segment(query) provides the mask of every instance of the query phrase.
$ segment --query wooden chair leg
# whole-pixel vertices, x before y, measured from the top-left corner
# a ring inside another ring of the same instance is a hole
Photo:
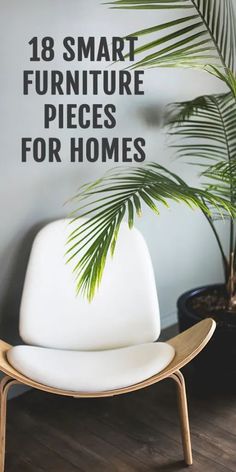
[[[188,409],[185,382],[184,377],[181,372],[177,370],[175,373],[170,376],[177,384],[178,396],[179,410],[181,429],[182,443],[183,445],[184,459],[187,465],[192,465],[193,461],[192,456],[191,440],[189,422]]]
[[[13,384],[20,383],[15,380],[9,377],[10,376],[6,376],[1,380],[0,385],[0,472],[4,472],[5,464],[5,455],[6,433],[6,422],[7,402],[7,398],[8,392],[10,388]]]

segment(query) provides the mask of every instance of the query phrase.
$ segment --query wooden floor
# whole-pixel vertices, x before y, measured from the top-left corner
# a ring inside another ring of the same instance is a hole
[[[176,401],[175,385],[170,379],[142,391],[118,397],[103,399],[74,399],[56,396],[36,391],[30,391],[8,402],[8,414],[6,472],[68,472],[83,471],[88,472],[187,471],[183,461]],[[236,394],[197,393],[191,389],[192,376],[186,372],[188,384],[190,417],[194,462],[190,472],[217,472],[236,471]]]

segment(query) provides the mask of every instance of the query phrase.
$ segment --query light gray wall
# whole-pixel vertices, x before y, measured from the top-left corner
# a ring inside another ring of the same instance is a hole
[[[65,36],[97,35],[120,36],[168,18],[168,14],[156,12],[115,12],[96,0],[0,0],[1,9],[0,24],[0,44],[1,72],[0,76],[1,104],[0,126],[1,132],[1,193],[0,282],[1,337],[14,342],[17,338],[18,311],[25,270],[33,237],[38,229],[46,222],[66,214],[71,209],[62,205],[76,190],[79,185],[100,175],[109,167],[105,164],[73,164],[68,162],[66,145],[69,136],[80,135],[80,131],[71,133],[54,129],[48,132],[42,130],[42,107],[45,102],[76,102],[74,98],[58,97],[49,100],[35,95],[27,98],[22,95],[22,70],[31,68],[27,44],[31,37],[49,35],[55,37],[57,44]],[[161,308],[163,327],[175,321],[176,299],[181,292],[194,286],[223,280],[219,256],[212,234],[200,213],[172,204],[170,210],[163,209],[159,219],[148,211],[138,224],[147,238],[154,263]],[[147,155],[149,160],[155,160],[178,170],[189,183],[196,181],[193,169],[173,160],[166,149],[164,138],[154,126],[147,125],[144,116],[146,110],[155,108],[159,103],[190,98],[202,93],[211,93],[223,90],[222,85],[215,79],[202,72],[181,70],[154,70],[145,72],[145,97],[120,97],[98,100],[115,102],[118,109],[118,123],[115,132],[118,136],[144,136],[147,143]],[[52,134],[61,138],[64,151],[64,162],[60,164],[35,163],[21,164],[20,159],[20,136],[48,136]],[[53,65],[43,64],[32,66],[63,69],[66,65],[58,58]],[[85,137],[89,137],[89,132],[82,132]],[[104,130],[97,135],[109,134]],[[76,62],[71,65],[76,69]]]

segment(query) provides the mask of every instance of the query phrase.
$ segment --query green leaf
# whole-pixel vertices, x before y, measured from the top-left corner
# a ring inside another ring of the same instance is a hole
[[[132,201],[129,199],[127,203],[128,207],[128,224],[130,229],[132,229],[132,228],[134,224],[134,209]]]
[[[206,179],[205,188],[215,195],[228,199],[231,203],[235,204],[236,184],[236,140],[235,136],[236,124],[236,102],[234,96],[230,93],[227,94],[223,94],[199,97],[191,101],[180,103],[176,103],[170,106],[166,115],[166,121],[171,139],[171,144],[180,158],[189,158],[191,164],[200,165],[205,169],[200,173]]]
[[[142,216],[141,203],[139,197],[135,194],[134,193],[133,198],[134,203],[136,210],[137,214],[140,218]]]
[[[121,223],[127,214],[129,226],[133,226],[135,219],[135,208],[137,215],[141,215],[141,201],[159,215],[159,209],[154,202],[168,206],[170,200],[184,203],[193,208],[198,208],[210,216],[211,212],[210,207],[213,206],[222,215],[226,212],[232,214],[236,213],[234,206],[224,197],[213,193],[208,189],[199,189],[189,186],[178,176],[164,167],[155,163],[151,163],[141,167],[133,167],[129,170],[119,168],[119,172],[113,173],[97,181],[95,185],[84,186],[79,193],[78,199],[72,201],[78,201],[78,206],[75,210],[76,217],[72,220],[76,227],[72,232],[68,240],[68,262],[74,262],[74,271],[77,282],[77,291],[86,295],[88,299],[92,299],[101,282],[102,277],[109,251],[114,254]],[[81,218],[81,207],[83,216],[84,203],[80,205],[82,201],[87,203],[88,210],[86,214],[90,219]]]
[[[236,23],[232,0],[146,0],[119,0],[109,3],[113,8],[137,10],[163,9],[164,10],[173,11],[173,19],[161,25],[154,25],[144,29],[131,33],[127,36],[135,36],[139,38],[145,37],[150,35],[157,34],[157,38],[147,42],[136,48],[135,55],[143,54],[147,51],[153,51],[134,64],[133,68],[140,67],[195,67],[204,69],[217,76],[228,84],[235,78],[236,70]],[[184,14],[185,9],[191,9],[192,14],[188,16]],[[176,11],[180,10],[181,12],[176,18]],[[202,43],[207,47],[202,50]],[[188,53],[192,50],[192,58]],[[163,30],[163,36],[159,35]],[[180,41],[173,41],[177,39],[178,37]],[[229,76],[230,72],[232,75],[231,79]],[[195,35],[195,30],[199,30],[196,34]],[[203,43],[201,38],[205,38]],[[184,27],[180,26],[184,23]]]

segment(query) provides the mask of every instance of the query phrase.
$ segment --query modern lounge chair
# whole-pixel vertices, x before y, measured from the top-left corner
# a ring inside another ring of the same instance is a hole
[[[22,384],[55,394],[76,397],[103,397],[123,394],[147,387],[166,378],[171,378],[177,383],[182,438],[185,462],[192,465],[192,458],[187,403],[184,378],[179,369],[188,363],[200,352],[210,339],[215,329],[215,322],[211,319],[206,319],[188,330],[165,343],[156,341],[160,333],[160,321],[158,303],[152,266],[146,243],[138,230],[134,229],[130,231],[126,224],[122,224],[114,258],[108,260],[101,286],[94,300],[90,303],[84,298],[75,294],[75,285],[70,264],[65,264],[65,243],[69,229],[68,220],[59,220],[48,225],[39,232],[34,242],[28,266],[22,298],[20,313],[20,336],[27,345],[12,346],[0,340],[0,369],[5,375],[1,382],[0,395],[1,418],[0,423],[0,472],[4,472],[6,416],[6,402],[9,389],[14,384]]]

